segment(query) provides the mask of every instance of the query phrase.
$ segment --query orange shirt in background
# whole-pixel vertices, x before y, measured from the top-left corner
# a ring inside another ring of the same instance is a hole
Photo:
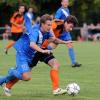
[[[15,12],[11,18],[10,22],[11,22],[15,23],[19,25],[23,25],[24,21],[24,16],[20,14],[17,12],[16,13]],[[23,32],[23,27],[19,27],[11,23],[11,32],[14,33],[19,33]]]

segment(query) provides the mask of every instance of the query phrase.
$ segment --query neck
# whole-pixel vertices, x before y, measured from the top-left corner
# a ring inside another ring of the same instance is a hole
[[[63,7],[62,5],[62,8],[67,9],[69,7]]]
[[[43,28],[41,26],[40,28],[41,32],[44,33],[45,32]]]
[[[20,12],[18,13],[21,15],[24,13]]]

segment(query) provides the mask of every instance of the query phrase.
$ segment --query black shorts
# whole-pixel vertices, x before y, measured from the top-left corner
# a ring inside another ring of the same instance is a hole
[[[35,56],[32,61],[32,65],[31,63],[30,68],[32,68],[37,65],[38,61],[44,62],[44,63],[48,64],[48,63],[50,60],[55,58],[52,53],[50,54],[45,54],[38,52],[35,54]]]
[[[12,33],[11,36],[11,40],[16,41],[21,37],[23,33],[22,32],[20,33]]]

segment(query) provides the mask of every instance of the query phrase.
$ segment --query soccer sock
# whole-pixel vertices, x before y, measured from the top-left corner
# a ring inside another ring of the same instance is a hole
[[[17,78],[21,80],[22,80],[22,74],[16,69],[11,68],[8,73],[9,73],[9,75]]]
[[[6,76],[0,76],[0,85],[3,85],[1,84],[6,83],[15,78],[15,77],[21,80],[22,79],[22,75],[15,69],[11,68],[8,72],[8,75]]]
[[[6,47],[7,50],[13,46],[15,42],[16,41],[11,41]]]
[[[20,80],[17,78],[15,78],[6,83],[6,87],[9,89],[10,89]]]
[[[73,48],[69,48],[68,50],[70,58],[72,64],[75,64],[75,56],[74,49]]]
[[[58,70],[56,70],[52,69],[50,72],[51,81],[52,81],[53,90],[57,90],[55,89],[59,88],[59,81]]]

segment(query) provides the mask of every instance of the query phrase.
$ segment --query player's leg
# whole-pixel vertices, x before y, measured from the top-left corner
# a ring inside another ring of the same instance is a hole
[[[52,83],[53,94],[55,95],[64,94],[66,93],[66,90],[62,89],[59,88],[59,74],[58,69],[60,65],[59,63],[52,54],[48,55],[49,54],[41,54],[41,59],[40,60],[44,62],[50,66],[51,68],[50,72],[50,76]]]
[[[15,44],[15,41],[11,40],[9,44],[5,47],[5,54],[8,54],[8,50]]]
[[[3,85],[4,94],[7,96],[11,96],[11,90],[14,85],[19,81],[19,79],[15,77],[15,78],[9,81]]]
[[[53,94],[55,95],[64,94],[67,92],[66,89],[63,89],[59,88],[59,71],[58,70],[59,66],[60,66],[58,61],[54,58],[50,60],[49,59],[48,65],[51,66],[50,76],[51,78],[53,90]]]
[[[76,61],[75,54],[72,42],[69,42],[68,44],[67,42],[68,52],[70,59],[72,67],[80,67],[82,65],[78,63],[76,63]],[[66,41],[71,41],[72,39],[71,35],[69,34],[71,33],[66,33]]]
[[[15,78],[11,80],[5,84],[5,88],[7,88],[7,90],[11,90],[12,88],[19,80],[18,78]],[[36,53],[35,57],[33,59],[31,64],[30,65],[30,69],[32,69],[35,65],[36,67],[36,65],[38,62],[39,58],[40,58],[38,54]],[[26,73],[25,72],[23,75],[24,81],[27,77]],[[17,63],[20,63],[18,61],[17,59]],[[31,74],[31,72],[28,73]],[[25,77],[26,77],[26,78],[25,79]]]
[[[4,86],[4,92],[7,96],[11,96],[11,91],[10,93],[12,86],[13,86],[19,81],[17,80],[22,80],[26,81],[30,80],[31,76],[30,67],[29,69],[29,64],[26,59],[23,55],[24,54],[21,54],[17,53],[16,60],[16,65],[17,65],[15,69],[11,69],[9,70],[9,74],[10,76],[14,76],[15,77],[11,79],[10,77],[9,81],[4,82],[7,84]]]
[[[9,44],[5,47],[5,54],[7,54],[9,49],[14,45],[17,40],[21,37],[22,33],[12,33],[11,39],[12,39]]]
[[[72,67],[80,67],[82,65],[78,63],[77,63],[75,58],[75,54],[73,46],[74,45],[70,42],[67,44],[69,56],[71,61]]]

